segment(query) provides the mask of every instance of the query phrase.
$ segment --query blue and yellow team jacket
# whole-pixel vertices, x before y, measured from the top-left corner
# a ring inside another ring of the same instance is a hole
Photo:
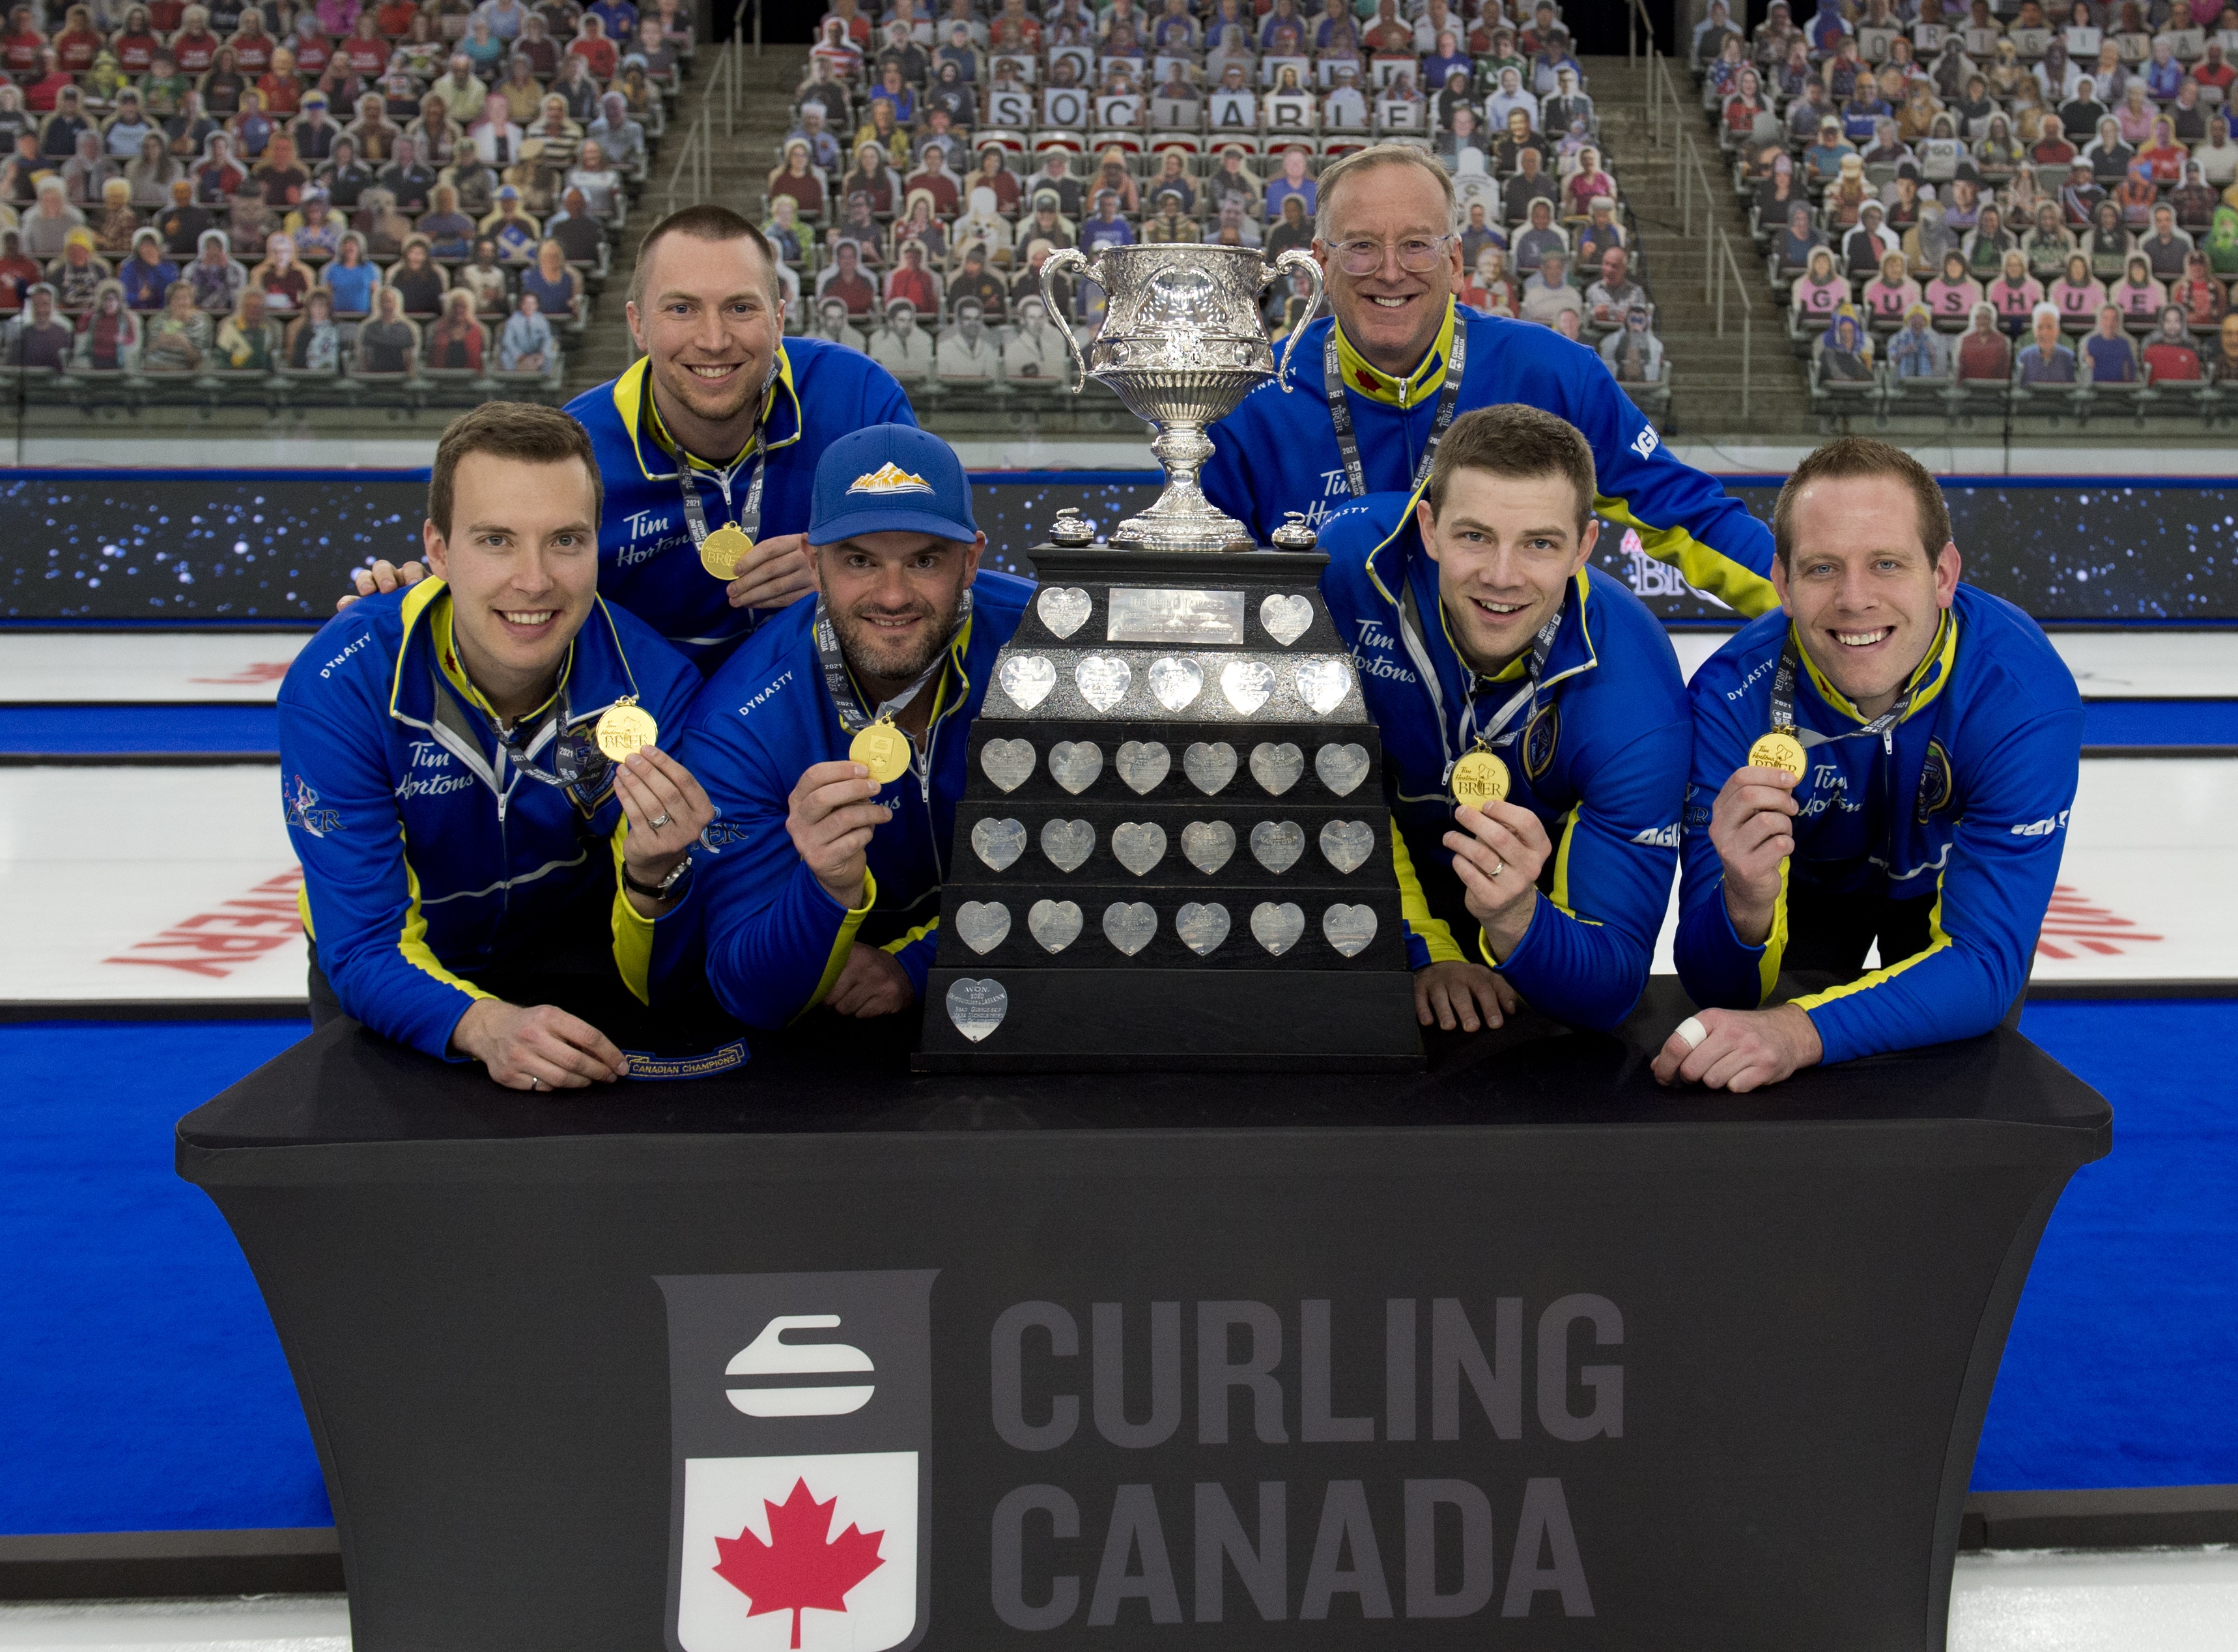
[[[997,652],[1013,634],[1034,587],[1030,581],[983,567],[972,587],[973,614],[950,647],[948,668],[937,680],[925,749],[903,778],[881,788],[878,799],[892,815],[871,839],[864,906],[851,911],[833,900],[799,856],[786,829],[791,793],[810,766],[846,759],[851,742],[825,684],[813,635],[816,598],[807,596],[771,620],[710,678],[698,697],[679,758],[705,787],[718,813],[703,835],[689,899],[704,927],[707,978],[724,1009],[752,1027],[780,1028],[820,1001],[836,982],[850,949],[858,939],[896,954],[921,998],[936,947],[941,891],[957,806],[967,786],[967,733],[983,703]]]
[[[1562,417],[1583,432],[1593,452],[1598,474],[1597,514],[1637,532],[1647,554],[1675,567],[1696,587],[1751,618],[1778,606],[1770,579],[1773,545],[1770,531],[1712,478],[1672,456],[1595,353],[1534,323],[1484,315],[1455,306],[1422,366],[1404,381],[1384,375],[1358,356],[1339,334],[1339,354],[1368,494],[1407,488],[1431,430],[1457,318],[1467,325],[1464,375],[1455,415],[1500,403],[1524,402]],[[1334,318],[1324,317],[1306,327],[1294,361],[1291,393],[1267,381],[1208,433],[1217,450],[1202,474],[1202,488],[1215,505],[1241,520],[1262,545],[1291,510],[1302,512],[1314,527],[1351,498],[1326,398],[1322,355]]]
[[[1393,835],[1414,967],[1466,956],[1450,932],[1457,924],[1477,934],[1474,948],[1539,1011],[1569,1024],[1606,1029],[1625,1018],[1642,990],[1670,897],[1691,740],[1684,681],[1663,626],[1620,581],[1589,566],[1573,581],[1559,630],[1541,676],[1537,713],[1520,713],[1493,745],[1511,771],[1510,802],[1533,811],[1555,847],[1532,924],[1507,959],[1492,959],[1466,906],[1442,838],[1454,820],[1445,783],[1447,765],[1475,745],[1460,733],[1473,693],[1478,728],[1490,723],[1527,680],[1528,653],[1489,680],[1462,661],[1444,626],[1436,565],[1422,549],[1409,494],[1392,493],[1356,501],[1326,521],[1320,547],[1332,557],[1321,586],[1337,629],[1348,639],[1385,753],[1385,787],[1399,831]],[[1427,679],[1400,630],[1401,603],[1411,591],[1429,670]]]
[[[458,1018],[484,992],[473,983],[477,971],[535,965],[540,952],[579,939],[593,926],[609,928],[618,972],[645,1000],[656,937],[681,932],[673,912],[647,920],[621,894],[618,879],[627,823],[590,729],[622,695],[633,695],[665,730],[682,731],[699,678],[690,664],[632,616],[598,601],[573,644],[553,701],[501,739],[493,713],[456,663],[447,587],[432,577],[407,589],[358,601],[328,621],[292,665],[278,695],[282,799],[289,833],[305,873],[300,906],[321,967],[348,1013],[386,1037],[444,1058]]]
[[[591,435],[606,489],[599,534],[601,595],[639,618],[708,673],[769,614],[728,606],[725,585],[701,567],[685,521],[675,448],[660,423],[648,385],[649,362],[640,359],[615,380],[586,391],[566,407]],[[820,340],[789,337],[780,346],[777,375],[765,397],[762,427],[767,458],[758,539],[804,532],[810,522],[816,466],[831,440],[872,424],[917,422],[906,395],[887,370],[858,352]],[[710,530],[733,521],[745,502],[752,468],[752,449],[725,467],[690,457]]]
[[[1770,697],[1790,621],[1768,614],[1739,632],[1699,669],[1690,686],[1696,737],[1685,831],[1677,964],[1689,994],[1700,1005],[1753,1009],[1772,995],[1788,935],[1788,891],[1798,886],[1896,901],[1935,894],[1926,951],[1868,972],[1855,983],[1793,1000],[1812,1018],[1829,1062],[1980,1034],[1998,1024],[2022,991],[2058,870],[2078,775],[2083,713],[2075,680],[2037,625],[2010,603],[1962,583],[1936,644],[1913,679],[1917,692],[1903,720],[1884,734],[1808,746],[1809,773],[1797,788],[1796,851],[1783,869],[1781,897],[1765,946],[1745,946],[1735,934],[1723,897],[1724,871],[1708,830],[1713,800],[1771,722]],[[1803,654],[1793,696],[1797,725],[1831,736],[1855,731],[1866,722]]]

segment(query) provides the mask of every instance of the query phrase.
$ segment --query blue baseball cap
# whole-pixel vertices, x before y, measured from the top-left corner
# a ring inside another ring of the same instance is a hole
[[[973,541],[978,532],[972,512],[970,485],[958,456],[945,441],[915,426],[895,423],[867,427],[840,438],[825,449],[817,468],[811,521],[806,537],[811,546],[831,545],[861,534],[913,530],[951,541]]]

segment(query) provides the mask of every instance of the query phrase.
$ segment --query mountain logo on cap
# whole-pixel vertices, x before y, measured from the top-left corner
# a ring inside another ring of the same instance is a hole
[[[847,490],[851,495],[857,494],[884,494],[904,493],[930,493],[935,490],[920,476],[904,470],[890,460],[877,470],[857,477]]]

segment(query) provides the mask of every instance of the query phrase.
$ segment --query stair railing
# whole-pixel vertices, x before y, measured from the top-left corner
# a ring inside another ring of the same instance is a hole
[[[1628,42],[1645,37],[1639,54],[1645,58],[1648,127],[1651,144],[1659,151],[1668,145],[1673,156],[1681,237],[1691,246],[1696,240],[1694,214],[1698,193],[1702,221],[1700,247],[1704,260],[1704,302],[1714,311],[1716,336],[1727,336],[1726,306],[1729,294],[1738,313],[1741,347],[1740,409],[1744,419],[1750,415],[1751,400],[1752,325],[1750,290],[1725,229],[1719,223],[1712,171],[1705,156],[1705,147],[1685,116],[1687,107],[1672,76],[1670,62],[1655,44],[1652,23],[1643,0],[1630,0]]]

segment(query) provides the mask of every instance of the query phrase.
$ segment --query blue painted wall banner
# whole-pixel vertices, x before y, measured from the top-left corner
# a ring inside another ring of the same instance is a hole
[[[0,623],[317,624],[328,615],[351,568],[418,554],[426,474],[410,471],[11,471],[0,479],[0,509],[11,529],[0,544]],[[1968,579],[2049,621],[2238,622],[2238,487],[2221,481],[1951,478],[1943,483]],[[977,516],[990,538],[990,565],[1023,572],[1023,555],[1067,505],[1102,527],[1147,506],[1158,488],[1150,472],[983,472],[975,476]],[[1715,622],[1729,614],[1640,552],[1633,535],[1607,532],[1596,558],[1666,619]],[[1778,477],[1729,478],[1728,488],[1759,515],[1770,516]]]

